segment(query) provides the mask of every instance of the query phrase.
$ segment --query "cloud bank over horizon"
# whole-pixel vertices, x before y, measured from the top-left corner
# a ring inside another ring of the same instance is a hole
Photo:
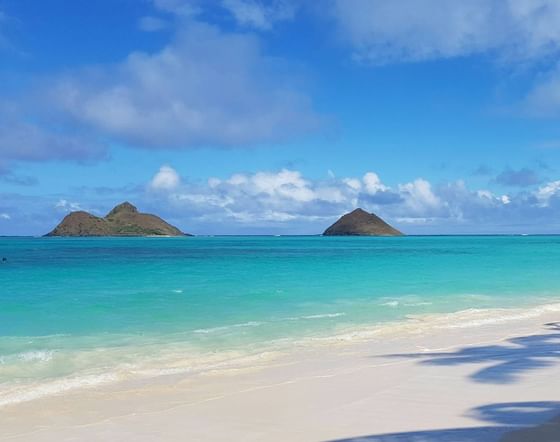
[[[237,173],[225,178],[209,178],[206,182],[186,179],[170,165],[162,165],[149,181],[142,185],[126,189],[81,189],[82,201],[79,196],[54,196],[33,199],[36,213],[26,213],[20,210],[20,194],[1,194],[0,223],[11,224],[15,234],[42,234],[49,230],[68,212],[76,210],[87,210],[102,216],[123,199],[129,199],[141,208],[159,214],[189,233],[202,234],[319,234],[340,216],[358,207],[375,213],[409,234],[510,233],[540,233],[555,232],[560,222],[549,222],[560,214],[560,180],[547,182],[533,189],[498,194],[486,189],[471,189],[461,180],[434,185],[422,177],[393,186],[385,184],[377,173],[371,171],[356,177],[337,177],[332,175],[322,179],[309,179],[297,170],[284,169],[251,173]],[[33,217],[35,230],[31,232],[17,231]],[[539,229],[539,223],[547,223],[547,230]]]
[[[263,227],[271,232],[320,233],[321,226],[326,226],[343,214],[360,207],[382,216],[409,233],[492,233],[499,229],[512,233],[536,232],[530,225],[536,220],[544,220],[560,212],[560,181],[548,182],[534,189],[498,194],[486,189],[471,190],[462,180],[434,185],[422,177],[394,186],[385,185],[376,172],[368,172],[358,177],[329,178],[317,180],[306,179],[300,171],[283,169],[276,172],[238,173],[225,179],[211,178],[205,183],[192,183],[174,179],[180,175],[169,166],[163,166],[154,176],[148,186],[147,200],[165,201],[165,208],[172,214],[187,214],[195,224],[214,228],[222,224],[251,228]],[[173,178],[171,186],[167,178],[170,174]]]

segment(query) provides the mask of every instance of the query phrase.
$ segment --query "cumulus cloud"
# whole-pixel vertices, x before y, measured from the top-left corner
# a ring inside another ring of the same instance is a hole
[[[60,199],[56,202],[55,207],[56,209],[67,212],[84,210],[79,203],[75,202],[71,202],[65,199]]]
[[[490,52],[497,53],[502,59],[529,60],[556,53],[560,46],[560,3],[555,0],[449,0],[444,2],[437,0],[404,0],[396,2],[391,0],[334,0],[334,17],[342,34],[354,47],[356,57],[375,63],[402,61],[407,62],[466,56]]]
[[[76,122],[126,144],[156,148],[171,147],[180,148],[204,145],[242,145],[277,141],[316,128],[318,121],[308,97],[293,86],[291,79],[281,73],[284,69],[282,61],[268,57],[262,53],[258,40],[250,35],[227,34],[210,25],[191,22],[178,33],[173,42],[155,54],[133,53],[122,64],[78,73],[61,78],[50,90],[49,99],[53,106]]]
[[[420,214],[439,210],[442,206],[442,202],[440,198],[434,194],[431,184],[426,179],[419,178],[409,183],[398,185],[399,192],[403,197],[404,203],[413,213]]]
[[[373,212],[407,233],[558,233],[560,229],[560,180],[548,182],[531,191],[524,189],[501,194],[488,189],[472,189],[462,180],[435,184],[421,178],[393,185],[384,182],[378,177],[384,188],[372,194],[366,190],[364,176],[320,179],[312,179],[295,170],[283,170],[236,174],[221,178],[216,177],[203,181],[183,180],[176,185],[155,189],[150,186],[137,186],[133,202],[146,211],[156,213],[185,231],[201,234],[238,233],[318,234],[341,215],[357,207]],[[106,213],[115,203],[115,194],[91,192],[76,188],[75,194],[55,198],[51,196],[36,197],[14,194],[0,193],[0,213],[10,214],[10,219],[3,219],[0,234],[42,234],[52,229],[60,219],[61,215],[73,210],[86,210],[101,214]],[[120,198],[131,198],[119,191]]]
[[[155,174],[151,181],[149,185],[152,189],[157,190],[168,190],[176,188],[180,183],[180,178],[177,172],[170,166],[165,165],[160,167],[159,171]]]
[[[318,233],[342,214],[358,207],[374,212],[410,233],[516,231],[545,216],[544,209],[559,206],[556,201],[560,191],[560,181],[550,183],[532,192],[523,191],[516,194],[499,194],[487,189],[472,190],[462,181],[434,185],[425,179],[419,178],[393,186],[384,183],[376,172],[369,172],[360,177],[309,179],[296,170],[284,169],[277,171],[265,171],[234,174],[226,178],[211,178],[205,183],[186,182],[169,189],[163,189],[157,196],[157,203],[164,203],[171,217],[187,220],[191,227],[204,233],[220,233],[251,232]],[[224,225],[230,230],[224,232]]]
[[[391,63],[415,62],[481,55],[491,55],[493,59],[510,66],[530,66],[541,72],[517,109],[526,114],[541,117],[560,117],[560,66],[552,66],[560,52],[560,2],[553,0],[404,0],[400,1],[384,0],[333,0],[331,16],[339,29],[339,33],[352,49],[354,58],[361,62],[383,65]]]
[[[384,185],[377,174],[373,172],[369,172],[364,175],[363,180],[364,186],[367,193],[374,194],[381,191],[383,192],[389,189]]]
[[[538,202],[538,206],[543,207],[548,207],[554,199],[557,199],[560,194],[560,180],[549,182],[542,186],[538,188],[535,194],[536,199]]]
[[[496,182],[503,185],[507,186],[528,187],[540,183],[541,179],[535,171],[529,168],[525,167],[518,170],[507,168],[500,173],[496,177]]]
[[[296,9],[294,3],[286,0],[277,0],[269,2],[265,2],[254,0],[222,0],[222,4],[233,16],[239,25],[250,27],[260,30],[270,30],[275,22],[293,19]]]
[[[192,19],[187,12],[194,13],[195,6],[181,1],[157,0],[159,10],[167,10],[177,17],[176,29],[170,42],[154,53],[133,52],[120,63],[78,69],[44,79],[26,96],[12,102],[0,101],[0,169],[7,171],[14,162],[27,161],[65,160],[83,162],[105,158],[112,143],[148,149],[243,146],[281,142],[317,129],[321,123],[308,95],[304,92],[297,71],[288,61],[264,54],[257,36],[223,31],[218,28]],[[154,30],[160,24],[150,20],[143,20],[144,28]]]

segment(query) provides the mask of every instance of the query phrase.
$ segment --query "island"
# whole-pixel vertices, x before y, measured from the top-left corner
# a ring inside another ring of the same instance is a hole
[[[75,211],[68,214],[55,229],[44,236],[50,237],[82,237],[93,236],[97,237],[104,236],[162,236],[166,237],[171,236],[175,237],[180,236],[192,236],[182,232],[162,219],[155,215],[138,212],[137,208],[129,202],[123,202],[115,207],[104,217],[95,216],[85,211]]]
[[[325,236],[403,236],[404,234],[391,226],[375,214],[367,212],[360,208],[358,208],[353,211],[344,215],[326,230],[323,234]]]

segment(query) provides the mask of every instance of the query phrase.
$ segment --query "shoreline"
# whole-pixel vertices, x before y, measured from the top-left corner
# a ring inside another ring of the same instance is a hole
[[[423,333],[431,333],[440,330],[468,329],[484,325],[492,325],[534,318],[547,313],[560,313],[560,302],[552,302],[544,304],[531,304],[524,307],[496,308],[473,308],[450,312],[440,312],[406,315],[404,319],[382,321],[369,325],[359,324],[342,326],[337,329],[301,337],[288,337],[272,340],[266,345],[257,343],[241,351],[239,347],[201,350],[190,347],[188,341],[182,342],[189,334],[178,333],[182,338],[178,340],[176,335],[170,335],[171,341],[159,343],[169,345],[163,354],[142,354],[143,360],[136,360],[134,364],[121,363],[102,371],[76,373],[69,376],[40,380],[35,385],[25,385],[18,389],[13,388],[12,394],[0,390],[0,410],[16,404],[97,387],[103,388],[127,382],[148,382],[169,376],[198,376],[210,372],[242,370],[256,364],[264,368],[279,359],[288,359],[295,354],[307,353],[333,347],[342,348],[387,338],[408,339]],[[49,360],[57,350],[28,351],[19,357],[27,360]],[[152,342],[138,347],[128,347],[123,351],[135,353],[145,346],[153,349],[158,346]],[[122,352],[121,348],[99,347],[87,351],[94,354],[100,351]],[[303,319],[318,319],[345,316],[340,313],[309,316]],[[265,322],[236,324],[217,328],[226,329],[265,324]],[[197,335],[202,330],[193,330]],[[292,320],[303,318],[286,318]]]
[[[560,302],[550,302],[545,304],[531,304],[524,307],[496,308],[473,308],[451,312],[412,314],[398,320],[383,321],[370,325],[345,325],[328,333],[322,332],[301,337],[287,337],[273,340],[266,345],[258,343],[241,351],[239,347],[207,350],[202,352],[189,346],[188,342],[183,342],[173,335],[171,340],[162,344],[167,344],[166,352],[158,354],[144,353],[141,360],[135,360],[134,364],[120,362],[102,371],[86,371],[59,378],[37,380],[34,384],[22,385],[17,388],[0,389],[0,410],[17,404],[65,394],[70,394],[94,388],[105,388],[129,382],[158,382],[158,378],[173,376],[193,377],[202,376],[206,373],[215,373],[247,369],[257,364],[261,369],[280,360],[290,359],[296,354],[307,354],[327,348],[343,348],[388,338],[411,339],[422,333],[433,333],[439,330],[469,329],[485,325],[493,325],[534,318],[547,313],[560,313]],[[20,358],[49,361],[57,350],[25,352]],[[122,352],[121,348],[101,347],[87,351],[94,354],[103,351],[111,353]],[[344,316],[343,312],[309,316],[302,319],[318,319]],[[228,329],[243,326],[264,324],[262,321],[244,324],[235,324],[217,329]],[[133,353],[144,349],[144,344],[139,347],[128,347],[123,351]],[[153,342],[146,347],[154,349],[157,345]],[[194,330],[195,335],[202,330]],[[303,318],[286,318],[292,320]]]
[[[389,441],[398,440],[397,433],[456,430],[487,433],[489,439],[520,427],[510,412],[512,422],[494,422],[480,413],[495,405],[496,396],[502,403],[525,403],[524,407],[538,409],[524,425],[538,425],[560,413],[560,406],[555,395],[560,359],[556,346],[560,343],[560,303],[539,309],[498,309],[517,313],[502,321],[473,323],[469,328],[455,327],[452,318],[447,317],[447,327],[421,327],[422,321],[407,322],[406,329],[396,333],[372,333],[350,341],[340,338],[310,346],[297,346],[293,353],[279,356],[253,367],[236,367],[211,371],[193,376],[178,374],[131,380],[68,392],[3,407],[0,416],[0,438],[8,440],[57,441],[70,439],[95,440],[102,435],[107,440],[130,439],[143,440],[222,440],[225,433],[233,440],[342,440],[365,435],[372,441],[380,434],[390,435]]]

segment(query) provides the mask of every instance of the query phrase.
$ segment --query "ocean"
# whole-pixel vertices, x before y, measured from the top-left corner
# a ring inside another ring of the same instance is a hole
[[[177,374],[194,374],[207,371],[265,363],[270,357],[314,345],[371,338],[393,327],[468,327],[509,320],[547,310],[560,311],[560,236],[415,236],[393,238],[296,236],[292,237],[219,237],[183,238],[0,238],[0,273],[0,407],[53,394],[130,379]]]

